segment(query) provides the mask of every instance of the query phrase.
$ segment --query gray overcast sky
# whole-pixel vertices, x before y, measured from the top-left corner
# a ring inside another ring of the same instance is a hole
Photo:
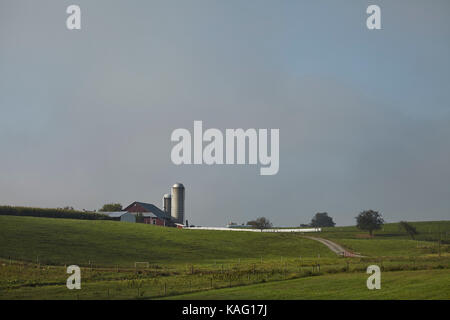
[[[223,225],[230,221],[241,223],[265,215],[276,225],[297,225],[308,222],[316,211],[327,211],[339,225],[353,224],[356,214],[363,209],[380,210],[387,221],[450,219],[450,4],[449,0],[347,1],[239,1],[235,0],[173,1],[40,1],[1,0],[0,8],[0,204],[54,207],[70,205],[80,209],[97,209],[107,202],[121,202],[124,206],[135,200],[161,204],[161,198],[173,183],[180,181],[186,185],[186,219],[197,225]],[[280,172],[274,176],[260,176],[258,166],[176,166],[170,161],[171,132],[178,127],[193,130],[193,120],[203,120],[204,128],[280,128]],[[71,4],[79,4],[82,11],[82,31],[66,30],[66,7]],[[382,30],[370,31],[365,27],[368,4],[379,4],[382,10]]]

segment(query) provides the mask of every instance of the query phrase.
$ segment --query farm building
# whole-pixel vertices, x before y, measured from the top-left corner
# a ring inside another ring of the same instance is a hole
[[[115,220],[123,222],[129,222],[134,223],[136,222],[136,218],[135,215],[130,213],[126,211],[121,211],[119,212],[101,212],[101,213],[109,216],[110,217],[114,220]]]
[[[162,210],[153,204],[135,201],[119,212],[101,212],[116,220],[126,222],[130,222],[150,224],[160,226],[167,226],[181,228],[183,227],[184,219],[184,211],[185,189],[182,183],[177,183],[172,186],[171,194],[165,194],[163,197],[163,210]]]
[[[152,204],[140,202],[134,202],[124,209],[124,210],[137,216],[142,215],[142,222],[146,224],[151,224],[161,226],[171,226],[173,225],[170,214],[166,213],[154,205]]]

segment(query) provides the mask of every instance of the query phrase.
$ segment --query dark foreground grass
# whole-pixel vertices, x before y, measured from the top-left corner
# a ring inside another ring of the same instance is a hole
[[[244,259],[227,264],[175,265],[169,267],[129,268],[93,268],[85,267],[81,269],[82,283],[82,290],[67,290],[66,285],[67,274],[65,267],[53,266],[41,266],[34,264],[12,263],[0,260],[0,299],[149,299],[199,292],[210,292],[222,288],[237,288],[257,284],[274,284],[274,292],[266,292],[273,300],[278,298],[276,286],[292,279],[311,278],[326,279],[330,275],[336,275],[338,279],[363,279],[368,265],[379,264],[383,274],[390,274],[394,271],[400,277],[418,274],[403,273],[408,270],[429,273],[444,271],[448,273],[450,266],[450,257],[422,257],[411,260],[402,260],[397,257],[383,260],[363,258],[345,259],[341,258],[295,259],[257,261]],[[320,281],[311,285],[311,289],[317,285],[316,290],[326,290],[322,293],[336,294],[334,287],[324,287]],[[424,277],[419,280],[427,284],[434,290],[435,282],[429,282],[429,278]],[[279,290],[285,290],[284,284]],[[412,291],[411,298],[416,295]],[[287,290],[288,296],[292,294]]]
[[[446,270],[434,270],[430,271],[414,271],[388,272],[382,273],[381,290],[368,290],[366,284],[368,275],[364,273],[358,273],[327,275],[268,283],[238,287],[213,290],[169,297],[165,299],[193,300],[218,299],[240,300],[291,299],[415,299],[450,299],[450,272]]]

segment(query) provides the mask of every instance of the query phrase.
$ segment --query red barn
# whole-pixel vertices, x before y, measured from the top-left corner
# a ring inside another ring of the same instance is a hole
[[[151,224],[161,226],[172,226],[173,224],[171,221],[171,216],[152,204],[139,202],[134,202],[127,207],[122,210],[127,211],[136,214],[142,214],[143,218],[143,223],[147,224]]]

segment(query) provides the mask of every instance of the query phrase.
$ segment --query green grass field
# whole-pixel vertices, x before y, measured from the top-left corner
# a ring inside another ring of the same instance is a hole
[[[446,270],[436,270],[432,271],[415,271],[385,272],[382,276],[382,286],[380,290],[368,290],[366,286],[367,275],[360,273],[326,275],[297,279],[238,287],[219,289],[169,297],[164,299],[203,300],[207,299],[218,300],[230,299],[235,300],[260,300],[279,299],[283,300],[304,299],[326,299],[330,300],[345,299],[355,299],[359,300],[370,299],[450,299],[450,272]]]
[[[435,254],[439,252],[438,239],[441,238],[441,252],[449,252],[450,236],[450,221],[434,221],[430,222],[411,222],[416,228],[419,233],[413,241],[400,227],[398,223],[393,223],[385,224],[382,230],[375,231],[375,238],[368,238],[368,233],[360,230],[355,227],[344,227],[326,228],[321,232],[320,236],[336,242],[348,249],[362,254],[368,256],[418,256],[428,254]]]
[[[450,221],[425,221],[421,222],[408,222],[416,228],[419,233],[415,238],[418,240],[431,241],[438,240],[440,232],[443,241],[450,241]],[[337,239],[346,238],[350,238],[359,239],[363,236],[367,236],[367,232],[360,230],[354,226],[350,226],[344,227],[323,228],[322,235],[327,235],[328,238],[333,238]],[[375,236],[376,238],[405,239],[410,239],[410,238],[405,231],[401,229],[398,223],[386,223],[381,230],[374,231]]]
[[[330,228],[314,235],[335,241],[349,249],[364,254],[365,258],[347,258],[339,257],[322,244],[295,233],[260,233],[221,231],[184,230],[110,221],[94,221],[8,216],[0,216],[0,299],[157,299],[161,298],[212,299],[449,299],[450,256],[448,243],[449,221],[415,223],[420,233],[417,240],[412,240],[394,224],[387,224],[369,240],[365,233],[353,227]],[[366,267],[372,264],[378,264],[382,270],[382,290],[370,292],[366,287]],[[68,290],[65,285],[67,277],[65,265],[74,264],[82,266],[82,290]],[[135,261],[149,262],[149,267],[135,268]],[[439,237],[440,231],[441,245],[436,241]]]
[[[112,221],[92,221],[10,216],[0,216],[0,257],[23,261],[34,262],[38,259],[41,263],[53,265],[76,264],[84,267],[91,262],[98,266],[133,266],[136,261],[146,261],[152,264],[165,264],[196,263],[254,258],[259,260],[262,256],[268,259],[284,257],[312,256],[333,257],[333,253],[319,243],[303,238],[296,234],[239,232],[224,231],[184,230],[140,224],[119,223]]]

